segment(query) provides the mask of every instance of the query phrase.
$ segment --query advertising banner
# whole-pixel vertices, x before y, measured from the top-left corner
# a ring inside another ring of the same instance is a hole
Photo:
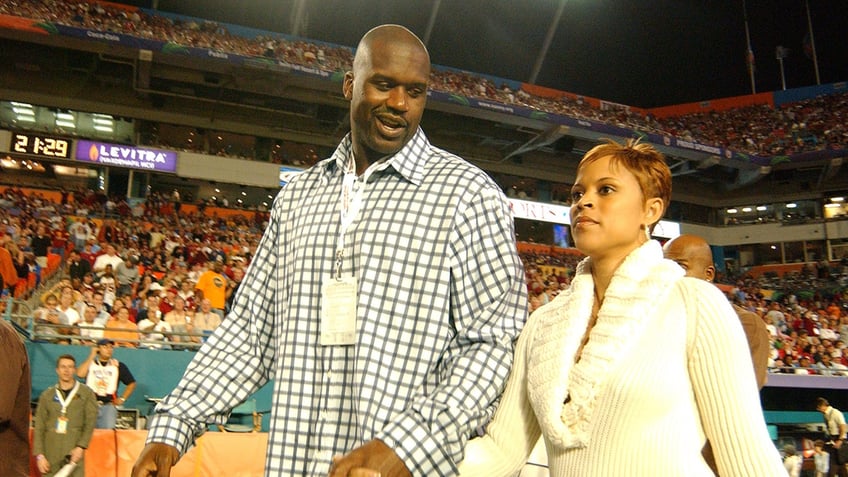
[[[125,145],[79,140],[74,158],[78,161],[92,164],[95,163],[107,166],[113,166],[157,172],[176,173],[177,152]]]

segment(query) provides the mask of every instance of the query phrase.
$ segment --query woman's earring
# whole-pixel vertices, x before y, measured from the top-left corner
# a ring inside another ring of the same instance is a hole
[[[644,227],[646,238],[649,242],[650,241],[652,237],[651,236],[650,226],[647,224],[645,224]]]

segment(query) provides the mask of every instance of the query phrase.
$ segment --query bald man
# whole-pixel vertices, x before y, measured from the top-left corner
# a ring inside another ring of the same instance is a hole
[[[176,389],[161,401],[150,421],[147,443],[133,470],[133,477],[163,477],[209,423],[221,424],[235,406],[273,378],[272,409],[265,468],[266,476],[452,476],[463,457],[464,443],[476,428],[486,423],[509,374],[514,344],[526,317],[526,282],[516,249],[510,208],[501,190],[483,171],[458,157],[431,145],[419,126],[426,102],[431,63],[425,46],[410,30],[397,25],[384,25],[367,32],[356,50],[352,70],[345,74],[341,92],[350,103],[350,131],[329,158],[304,171],[282,188],[271,210],[271,219],[227,317],[200,349]]]
[[[712,253],[709,244],[701,237],[689,234],[683,234],[669,241],[664,245],[663,250],[665,257],[678,263],[686,272],[687,276],[712,282],[715,277],[715,270]],[[758,386],[761,390],[767,379],[767,371],[770,346],[770,338],[764,322],[758,315],[733,304],[735,310],[741,322],[749,344],[752,362]],[[718,473],[711,447],[708,441],[703,451],[704,458],[716,474]]]

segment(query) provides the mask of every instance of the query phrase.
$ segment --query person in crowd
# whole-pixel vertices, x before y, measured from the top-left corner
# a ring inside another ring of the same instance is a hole
[[[201,274],[195,286],[195,290],[200,290],[205,298],[209,299],[212,303],[212,309],[223,318],[224,311],[226,304],[226,293],[230,280],[222,273],[223,267],[222,261],[216,260],[209,262],[209,267],[205,272]]]
[[[69,328],[77,324],[81,319],[80,314],[74,306],[77,294],[73,288],[69,286],[60,289],[59,302],[57,307],[61,314],[62,324],[68,325]]]
[[[111,266],[110,269],[114,271],[114,270],[123,260],[117,253],[115,246],[111,244],[107,244],[104,248],[104,253],[97,256],[91,270],[98,274],[102,274],[107,268],[107,266]]]
[[[105,324],[97,321],[97,310],[94,304],[86,304],[83,311],[82,321],[78,324],[76,333],[79,337],[79,344],[87,346],[94,346],[104,335]]]
[[[33,316],[35,323],[35,328],[36,340],[44,340],[56,342],[63,339],[60,329],[62,324],[59,309],[58,311],[59,297],[55,294],[51,293],[42,299],[43,304],[33,312]]]
[[[150,308],[150,302],[157,303],[159,298],[153,297],[148,299],[148,308],[144,310],[144,318],[140,319],[138,323],[138,327],[142,341],[139,346],[140,348],[151,349],[170,349],[170,345],[164,342],[171,340],[172,327],[170,323],[162,319],[162,314],[156,307]]]
[[[158,306],[163,315],[167,314],[169,312],[174,308],[176,299],[178,295],[178,289],[172,286],[165,289],[164,294],[158,301]]]
[[[60,256],[64,262],[70,236],[67,230],[63,227],[58,220],[53,226],[51,232],[51,244],[50,253],[52,253]]]
[[[459,468],[461,476],[511,476],[524,464],[540,435],[545,439],[551,476],[714,476],[701,453],[708,438],[723,476],[782,475],[781,458],[771,441],[763,417],[752,366],[738,365],[750,361],[742,327],[727,300],[717,288],[703,280],[685,277],[682,267],[664,258],[659,243],[650,239],[652,227],[662,218],[671,197],[671,174],[663,156],[651,146],[632,140],[623,145],[611,141],[590,149],[579,162],[571,196],[570,216],[574,243],[588,257],[580,263],[569,288],[533,313],[518,342],[513,369],[499,406],[483,437],[471,440]]]
[[[137,324],[146,319],[150,319],[153,314],[157,315],[157,318],[161,319],[165,315],[159,307],[160,298],[157,294],[152,293],[145,299],[144,306],[140,306],[137,316]]]
[[[192,337],[183,333],[194,333],[194,327],[192,323],[192,313],[186,310],[185,305],[185,300],[177,295],[174,299],[174,305],[172,309],[164,315],[164,321],[169,324],[173,332],[180,333],[180,335],[174,335],[171,341],[178,342],[192,342]]]
[[[98,429],[114,429],[117,421],[117,411],[116,406],[121,406],[130,398],[136,387],[136,381],[126,364],[113,358],[114,343],[108,337],[98,341],[96,346],[92,348],[88,358],[78,367],[77,376],[86,380],[86,385],[93,390],[99,403],[96,425]],[[118,396],[119,384],[123,384],[124,388],[120,396]]]
[[[151,274],[149,270],[145,270],[144,274],[142,275],[138,286],[136,291],[135,298],[142,301],[142,302],[147,299],[148,295],[155,293],[151,288],[155,282],[157,283],[155,279]]]
[[[97,258],[101,254],[94,248],[95,244],[93,240],[89,240],[85,245],[80,251],[80,258],[83,260],[88,261],[92,268],[92,272],[94,272],[93,267],[95,263]]]
[[[88,239],[92,232],[91,228],[86,220],[81,219],[73,221],[69,226],[68,229],[75,250],[83,250]]]
[[[13,292],[18,280],[18,272],[16,268],[14,258],[12,254],[8,249],[6,245],[10,237],[0,232],[0,290],[4,289]]]
[[[126,295],[134,296],[137,290],[140,279],[140,275],[135,257],[128,255],[114,268],[114,274],[117,285],[117,295],[121,296]]]
[[[180,283],[179,290],[177,294],[180,298],[184,299],[186,303],[186,308],[190,310],[195,310],[199,304],[195,299],[195,289],[194,284],[191,280],[187,278],[183,278]]]
[[[783,459],[784,467],[789,477],[801,477],[801,469],[803,461],[803,457],[797,453],[795,446],[791,444],[786,444],[783,448],[784,459]]]
[[[824,450],[825,446],[825,442],[819,438],[818,440],[814,441],[814,453],[813,455],[815,467],[815,477],[827,477],[829,470],[830,460],[830,456],[828,452]]]
[[[0,350],[3,350],[3,356],[0,360],[0,418],[0,475],[11,477],[30,477],[30,446],[29,442],[30,416],[31,382],[30,367],[26,348],[17,331],[4,319],[0,319]],[[0,304],[0,315],[5,309],[5,304]]]
[[[57,358],[56,365],[57,383],[44,390],[39,397],[34,421],[33,444],[33,453],[36,457],[36,464],[42,476],[53,476],[67,464],[74,464],[75,468],[70,475],[76,477],[84,477],[84,455],[92,438],[97,418],[97,400],[93,391],[76,380],[76,360],[71,354],[63,354]]]
[[[430,145],[419,125],[427,95],[430,64],[426,48],[414,34],[399,25],[384,25],[368,31],[359,44],[352,70],[344,76],[343,93],[350,102],[351,131],[332,156],[292,179],[277,195],[266,230],[229,315],[196,355],[179,385],[159,404],[149,422],[147,444],[133,468],[133,477],[164,476],[210,422],[222,424],[231,409],[272,378],[276,383],[265,475],[348,475],[351,470],[371,467],[385,477],[453,475],[467,436],[487,421],[512,363],[513,343],[526,318],[526,291],[509,208],[501,189],[481,170],[455,156]]]
[[[34,264],[34,257],[20,249],[20,247],[12,241],[10,237],[6,236],[7,238],[5,245],[6,249],[10,252],[19,282],[22,281],[28,281],[30,273]]]
[[[97,311],[97,314],[95,320],[96,322],[101,324],[105,327],[106,323],[111,319],[111,315],[109,311],[109,307],[106,305],[103,292],[95,290],[92,296],[92,303]]]
[[[100,291],[103,295],[104,303],[111,311],[111,309],[115,303],[115,300],[117,296],[117,281],[114,275],[113,269],[111,264],[107,264],[102,271],[97,279],[96,289]]]
[[[134,348],[138,346],[138,342],[140,337],[138,331],[138,325],[129,320],[130,310],[120,302],[116,301],[116,303],[121,303],[120,307],[115,307],[112,318],[105,325],[104,337],[112,341],[115,346]]]
[[[220,315],[211,311],[211,301],[205,298],[201,300],[199,310],[195,312],[193,320],[194,330],[197,336],[192,340],[195,342],[201,342],[215,330],[222,322]]]
[[[809,355],[805,354],[801,354],[798,359],[798,365],[795,369],[795,375],[811,375],[818,374],[817,369],[812,365],[811,360]]]
[[[844,376],[848,375],[848,368],[840,363],[834,363],[831,354],[827,352],[825,352],[820,355],[820,360],[814,365],[817,369],[817,373],[823,376]]]
[[[45,269],[48,263],[47,258],[52,241],[52,238],[47,229],[47,226],[43,223],[39,223],[36,228],[36,234],[31,239],[30,246],[34,255],[35,255],[36,262],[41,269]]]

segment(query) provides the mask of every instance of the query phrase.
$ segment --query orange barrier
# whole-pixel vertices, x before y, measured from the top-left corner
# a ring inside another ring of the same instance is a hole
[[[268,433],[251,433],[241,434],[213,432],[207,432],[197,441],[196,446],[183,456],[171,473],[171,477],[215,477],[219,476],[260,477],[264,475],[265,455]],[[147,433],[143,430],[113,430],[96,429],[86,454],[85,475],[89,477],[130,477],[133,464],[143,448]]]

